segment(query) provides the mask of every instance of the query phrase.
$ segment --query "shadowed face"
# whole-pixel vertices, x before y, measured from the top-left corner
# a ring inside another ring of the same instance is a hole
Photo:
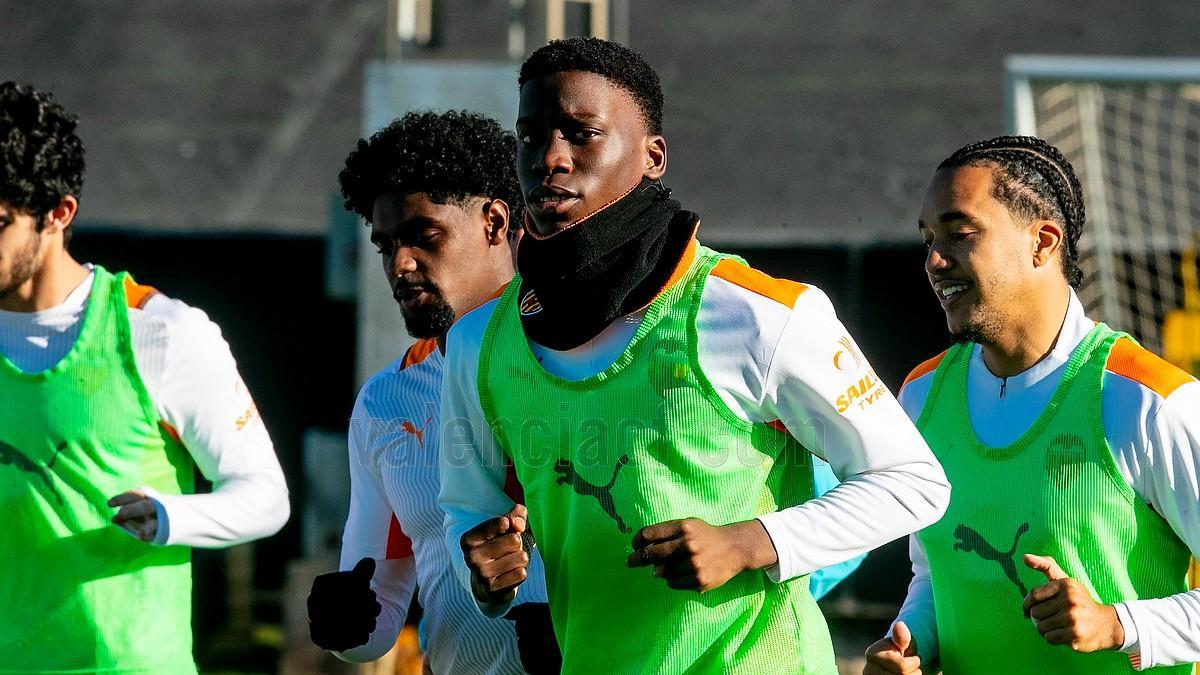
[[[939,170],[934,176],[924,195],[918,226],[927,249],[925,268],[930,284],[945,313],[949,332],[958,341],[988,342],[1020,312],[1031,292],[1031,278],[1034,267],[1031,253],[1038,240],[1030,228],[1017,221],[1005,205],[992,196],[993,167],[966,166]]]
[[[370,239],[380,252],[385,274],[394,297],[400,306],[409,333],[415,338],[435,338],[445,333],[457,317],[479,304],[496,290],[496,275],[491,273],[493,245],[507,246],[507,208],[501,202],[480,197],[469,198],[462,204],[435,202],[424,193],[388,193],[376,199],[373,209]],[[497,233],[494,220],[498,217],[504,220]],[[510,255],[505,247],[503,257]]]
[[[516,125],[518,177],[535,230],[541,235],[549,235],[599,210],[637,185],[643,177],[657,180],[665,171],[665,142],[661,136],[650,134],[640,108],[631,94],[597,73],[568,71],[529,80],[521,87],[519,111]]]
[[[38,271],[44,256],[42,235],[37,226],[37,219],[32,215],[16,210],[0,201],[0,300],[5,299],[30,280]]]

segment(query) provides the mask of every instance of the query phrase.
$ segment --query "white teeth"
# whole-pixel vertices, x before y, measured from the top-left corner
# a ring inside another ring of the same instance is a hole
[[[958,293],[967,290],[967,284],[956,284],[944,287],[940,291],[943,298],[947,298]]]

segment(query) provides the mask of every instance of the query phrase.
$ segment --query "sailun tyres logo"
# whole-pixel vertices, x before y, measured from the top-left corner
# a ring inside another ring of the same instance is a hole
[[[833,364],[836,369],[847,372],[857,372],[862,366],[862,359],[849,337],[844,336],[836,342],[838,347],[833,356]]]
[[[836,410],[840,413],[847,412],[854,405],[863,410],[884,396],[885,389],[874,371],[870,370],[856,382],[847,388],[835,401]]]

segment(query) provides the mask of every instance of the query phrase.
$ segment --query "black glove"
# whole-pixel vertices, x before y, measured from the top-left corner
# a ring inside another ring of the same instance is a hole
[[[315,578],[307,601],[311,640],[325,650],[342,651],[366,644],[375,627],[381,608],[375,593],[370,587],[370,582],[375,570],[375,561],[371,558],[362,558],[351,571],[322,574]]]
[[[513,607],[504,618],[514,622],[518,640],[518,647],[523,668],[532,675],[558,675],[562,668],[562,656],[554,634],[548,603],[526,603]]]

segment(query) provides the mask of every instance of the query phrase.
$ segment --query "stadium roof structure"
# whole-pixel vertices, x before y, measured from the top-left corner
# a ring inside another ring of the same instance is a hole
[[[1005,132],[1004,60],[1007,53],[1192,56],[1200,23],[1194,0],[1142,3],[1096,0],[1085,8],[1067,0],[996,3],[926,2],[900,9],[868,0],[850,0],[832,5],[767,1],[660,0],[628,3],[628,41],[663,73],[670,158],[667,180],[688,207],[702,213],[706,240],[741,245],[915,243],[915,215],[928,174],[944,156],[966,142]],[[323,233],[340,163],[362,130],[364,69],[384,52],[387,0],[230,0],[85,3],[0,0],[6,30],[0,75],[49,88],[80,115],[90,162],[81,215],[83,222],[157,231],[260,231],[309,235]],[[510,0],[438,0],[439,42],[420,56],[437,59],[506,58],[504,35]]]

